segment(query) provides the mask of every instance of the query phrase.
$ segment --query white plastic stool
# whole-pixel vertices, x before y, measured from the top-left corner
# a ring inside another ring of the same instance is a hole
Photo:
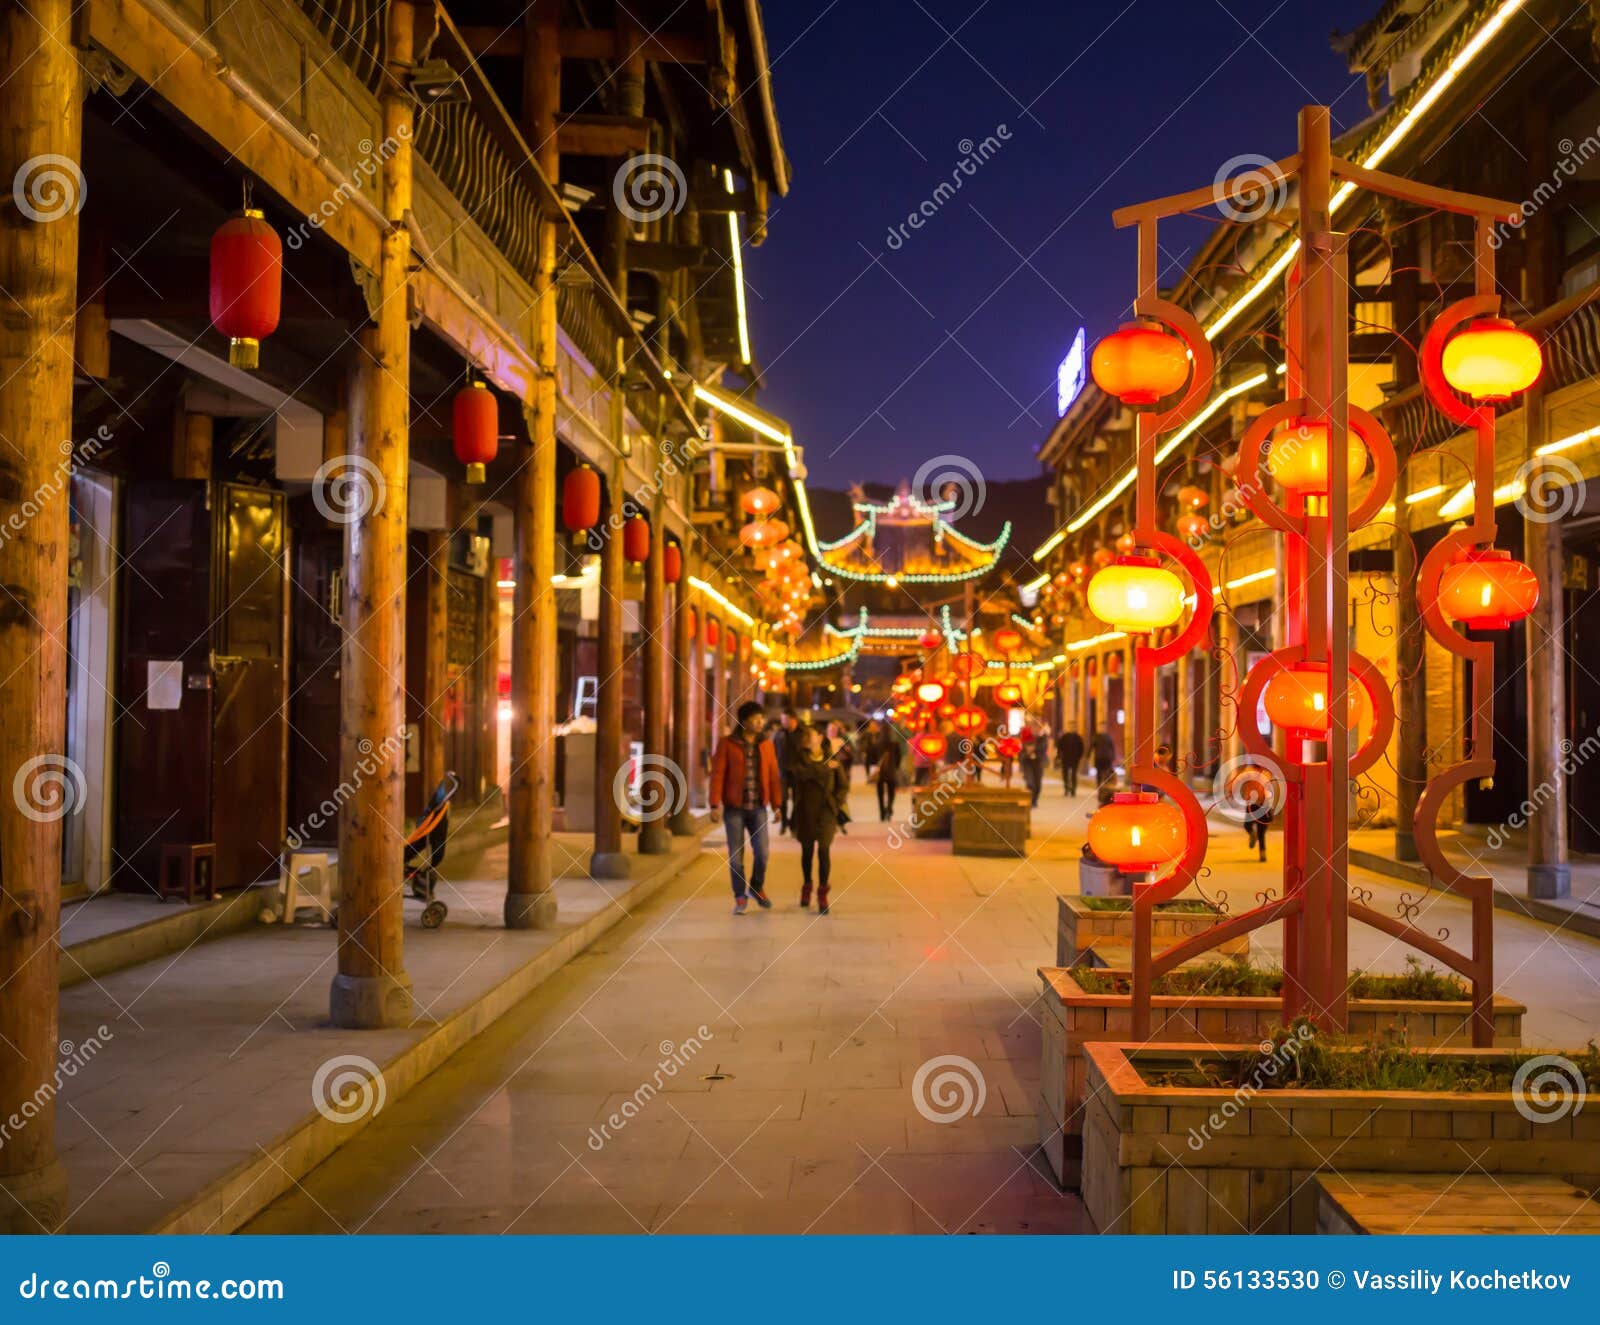
[[[283,924],[295,924],[298,906],[314,906],[323,920],[333,924],[338,900],[338,882],[337,863],[329,853],[289,851],[285,856],[280,882]]]

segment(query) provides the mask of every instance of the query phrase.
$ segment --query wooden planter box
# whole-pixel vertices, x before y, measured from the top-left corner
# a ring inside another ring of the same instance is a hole
[[[954,811],[962,804],[978,805],[989,817],[998,819],[1011,807],[1021,807],[1023,840],[1029,829],[1031,796],[1026,790],[938,779],[912,790],[912,831],[917,838],[942,838],[952,836]]]
[[[954,854],[966,855],[1018,857],[1025,855],[1030,825],[1030,800],[1028,795],[1007,792],[1003,795],[971,795],[972,790],[988,791],[984,788],[964,789],[956,796],[952,818],[952,849]]]
[[[1131,997],[1125,994],[1090,994],[1079,985],[1071,969],[1040,968],[1043,992],[1041,1093],[1037,1105],[1040,1142],[1063,1188],[1079,1187],[1083,1112],[1087,1080],[1086,1045],[1127,1040],[1132,1030]],[[1281,1001],[1272,997],[1169,995],[1152,999],[1152,1041],[1185,1044],[1262,1042],[1283,1022]],[[1349,1004],[1349,1032],[1354,1038],[1373,1039],[1389,1033],[1404,1033],[1411,1047],[1470,1045],[1470,1002],[1352,999]],[[1525,1005],[1496,996],[1493,1009],[1496,1048],[1519,1047]]]
[[[1057,966],[1070,967],[1087,963],[1092,950],[1098,947],[1114,950],[1120,958],[1130,952],[1133,936],[1133,915],[1131,906],[1122,910],[1093,909],[1077,896],[1063,895],[1058,898]],[[1195,933],[1213,926],[1224,918],[1220,911],[1199,912],[1157,906],[1153,926],[1153,949],[1158,952]],[[1227,939],[1213,951],[1222,955],[1246,955],[1249,951],[1249,934]]]
[[[1082,1197],[1100,1233],[1315,1233],[1319,1171],[1449,1174],[1480,1170],[1495,1174],[1536,1174],[1588,1185],[1600,1179],[1600,1113],[1585,1111],[1535,1124],[1523,1117],[1510,1093],[1208,1089],[1148,1086],[1139,1072],[1192,1058],[1181,1045],[1090,1045],[1086,1048],[1088,1101],[1085,1113]],[[1438,1054],[1477,1059],[1508,1055],[1506,1050],[1437,1049]],[[1254,1046],[1220,1046],[1217,1053],[1251,1052]]]

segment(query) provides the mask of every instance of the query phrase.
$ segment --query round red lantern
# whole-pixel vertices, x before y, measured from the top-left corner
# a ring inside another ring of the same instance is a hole
[[[1536,339],[1503,318],[1479,318],[1445,344],[1441,360],[1442,373],[1453,388],[1479,401],[1503,401],[1533,385],[1542,371],[1542,353]]]
[[[913,738],[912,745],[917,754],[928,761],[937,760],[943,757],[948,747],[948,742],[945,736],[936,732],[923,732]]]
[[[1003,759],[1014,759],[1021,751],[1021,742],[1015,735],[1007,735],[1000,738],[996,743],[996,751]]]
[[[1303,662],[1275,673],[1268,681],[1262,693],[1262,704],[1270,720],[1293,738],[1318,740],[1326,738],[1330,725],[1328,689],[1329,675],[1326,663]],[[1347,727],[1356,733],[1368,722],[1370,707],[1365,687],[1353,673],[1347,684]]]
[[[951,722],[956,731],[963,736],[976,736],[984,730],[988,723],[987,715],[979,707],[968,705],[956,709],[951,715]]]
[[[1088,574],[1088,565],[1084,560],[1078,559],[1070,563],[1067,569],[1067,573],[1073,581],[1082,582]]]
[[[1091,373],[1099,388],[1127,405],[1150,405],[1178,391],[1188,379],[1190,370],[1187,349],[1183,342],[1150,322],[1131,322],[1104,338],[1096,346],[1091,357]]]
[[[1103,861],[1129,873],[1144,873],[1157,870],[1182,856],[1187,842],[1187,828],[1181,811],[1152,792],[1117,792],[1111,803],[1096,811],[1088,823],[1088,842],[1093,854]]]
[[[994,645],[1000,652],[1009,655],[1021,648],[1024,642],[1024,637],[1020,631],[1011,627],[1003,627],[995,631],[992,637]]]
[[[637,564],[648,560],[650,549],[650,528],[648,520],[638,514],[625,519],[622,532],[624,558],[629,562]]]
[[[1197,511],[1205,507],[1209,501],[1209,496],[1206,491],[1195,485],[1187,485],[1180,487],[1177,496],[1178,502],[1188,510]]]
[[[765,487],[758,486],[745,491],[741,498],[741,507],[746,514],[759,518],[767,515],[779,508],[780,500],[776,492]]]
[[[665,583],[676,584],[681,579],[682,569],[682,553],[679,544],[675,541],[668,541],[664,546],[663,567],[663,576]]]
[[[1322,420],[1300,419],[1287,424],[1275,434],[1267,458],[1267,469],[1270,475],[1287,489],[1303,496],[1326,496],[1330,491],[1330,424]],[[1365,471],[1367,459],[1366,446],[1354,432],[1346,433],[1344,452],[1345,470],[1348,483],[1353,485]]]
[[[740,527],[739,535],[741,543],[748,548],[756,549],[773,547],[787,539],[790,531],[788,526],[783,520],[757,518]]]
[[[995,701],[1000,705],[1007,708],[1014,707],[1022,702],[1023,696],[1022,687],[1015,682],[1007,681],[996,686],[994,692]]]
[[[581,465],[568,473],[563,483],[562,506],[563,524],[568,531],[575,532],[591,529],[599,522],[601,502],[601,480],[597,471],[588,465]]]
[[[933,651],[938,649],[944,640],[938,629],[930,628],[922,633],[918,641],[921,648],[926,651]]]
[[[1444,616],[1474,629],[1503,629],[1529,615],[1538,603],[1540,595],[1538,580],[1531,569],[1502,549],[1486,548],[1468,551],[1444,571],[1439,582],[1439,605]]]
[[[1100,547],[1094,551],[1091,558],[1093,565],[1098,568],[1104,568],[1116,560],[1116,554],[1109,548]]]
[[[978,655],[968,652],[962,652],[952,656],[950,660],[950,670],[957,679],[963,681],[969,681],[985,669],[985,660]]]
[[[455,395],[452,408],[453,442],[455,458],[466,467],[465,483],[480,484],[485,481],[485,468],[497,455],[499,430],[498,402],[493,392],[481,381],[474,381]]]
[[[248,208],[224,222],[210,240],[209,312],[214,329],[230,339],[229,362],[232,367],[253,370],[259,367],[259,342],[277,329],[281,311],[282,267],[282,242],[261,211]]]
[[[1199,544],[1206,539],[1210,531],[1210,522],[1206,517],[1191,513],[1179,518],[1176,525],[1179,535],[1191,544]]]
[[[1114,545],[1117,553],[1123,556],[1132,555],[1137,549],[1137,541],[1131,532],[1127,532],[1117,538]]]
[[[946,693],[946,688],[942,683],[935,681],[923,681],[916,686],[915,693],[918,700],[923,704],[930,707],[940,704]]]

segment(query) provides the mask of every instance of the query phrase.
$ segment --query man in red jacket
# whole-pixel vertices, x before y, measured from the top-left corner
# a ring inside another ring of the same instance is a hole
[[[748,701],[738,709],[736,730],[717,745],[712,765],[708,800],[713,813],[721,808],[726,832],[735,915],[745,914],[748,905],[744,860],[744,837],[749,834],[754,863],[747,891],[764,910],[772,906],[763,888],[768,855],[767,810],[782,804],[782,792],[776,757],[770,743],[761,739],[765,723],[764,708],[758,701]]]

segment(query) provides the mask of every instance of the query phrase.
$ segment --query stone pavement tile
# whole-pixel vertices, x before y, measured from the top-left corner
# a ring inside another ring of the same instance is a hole
[[[687,1092],[671,1096],[672,1107],[697,1126],[702,1120],[745,1121],[753,1123],[772,1118],[796,1119],[800,1117],[804,1092],[798,1090],[728,1089],[733,1083],[718,1083],[721,1088],[703,1092]],[[599,1116],[603,1118],[618,1111],[630,1095],[614,1094],[606,1098]]]
[[[1000,1112],[987,1103],[981,1114],[960,1118],[948,1123],[932,1123],[916,1115],[908,1122],[906,1151],[914,1153],[953,1154],[976,1152],[1011,1152],[1021,1147],[1025,1153],[1033,1149],[1037,1142],[1037,1122],[1035,1118]]]
[[[850,1235],[855,1234],[880,1235],[910,1234],[916,1230],[915,1206],[898,1192],[864,1195],[847,1193],[837,1199],[803,1201],[791,1198],[780,1202],[756,1202],[722,1205],[694,1202],[662,1214],[651,1231],[672,1234]]]

